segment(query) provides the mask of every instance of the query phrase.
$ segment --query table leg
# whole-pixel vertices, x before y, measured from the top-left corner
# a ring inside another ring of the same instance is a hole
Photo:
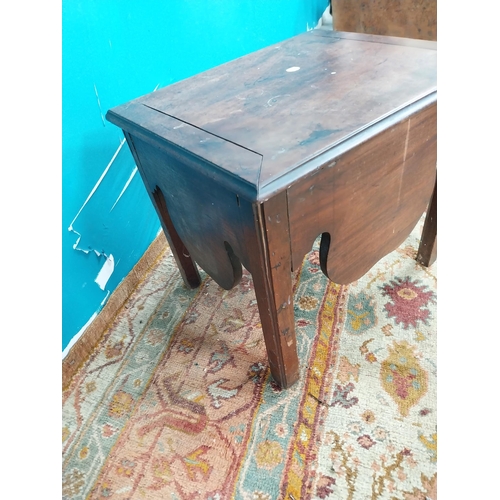
[[[437,258],[437,178],[436,180],[432,196],[428,207],[421,239],[416,260],[421,264],[427,267],[431,266]]]
[[[282,193],[264,203],[255,206],[257,237],[257,243],[251,258],[251,269],[266,347],[272,376],[281,387],[285,389],[294,384],[299,378],[299,367],[296,344],[293,293],[292,284],[290,243],[286,197],[286,193]]]
[[[153,198],[163,226],[164,232],[171,249],[184,282],[188,288],[195,288],[199,286],[201,281],[197,267],[175,229],[171,220],[163,194],[158,185],[152,193]]]

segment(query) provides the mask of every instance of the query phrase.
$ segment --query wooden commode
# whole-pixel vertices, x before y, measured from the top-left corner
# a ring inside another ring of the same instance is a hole
[[[192,288],[201,284],[196,263],[222,287],[229,290],[240,280],[243,265],[252,274],[272,376],[285,389],[299,378],[295,331],[291,271],[298,269],[317,236],[321,235],[320,258],[322,271],[335,283],[346,284],[356,280],[407,238],[436,192],[436,44],[432,41],[315,29],[174,84],[110,110],[106,118],[123,130],[143,181],[155,207],[185,283]],[[433,212],[429,210],[418,259],[427,266],[435,259],[435,195]]]

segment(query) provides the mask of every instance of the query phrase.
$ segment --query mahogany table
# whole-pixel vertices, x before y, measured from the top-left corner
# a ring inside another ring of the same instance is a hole
[[[201,284],[196,263],[224,289],[231,289],[240,280],[243,265],[252,274],[272,376],[285,389],[299,378],[296,346],[291,272],[299,267],[316,239],[321,234],[320,257],[322,271],[335,283],[346,284],[361,278],[376,262],[403,243],[429,205],[418,258],[426,266],[434,261],[436,253],[436,42],[315,30],[297,36],[139,98],[108,111],[107,119],[122,129],[186,284],[192,288]]]

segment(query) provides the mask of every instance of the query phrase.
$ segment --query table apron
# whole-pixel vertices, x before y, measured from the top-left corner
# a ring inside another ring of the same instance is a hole
[[[333,282],[346,284],[357,280],[382,258],[403,243],[426,209],[432,194],[436,176],[437,138],[436,115],[438,105],[434,102],[334,159],[290,187],[287,192],[293,269],[300,267],[304,255],[309,252],[315,239],[323,234],[320,255],[322,269]]]

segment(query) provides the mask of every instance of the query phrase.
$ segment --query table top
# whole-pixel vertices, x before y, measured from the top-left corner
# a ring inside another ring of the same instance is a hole
[[[276,44],[146,95],[110,110],[107,119],[133,134],[135,130],[189,151],[226,175],[235,186],[247,184],[255,188],[256,194],[272,184],[275,189],[289,182],[295,171],[303,175],[315,159],[375,124],[424,99],[436,99],[436,52],[435,43],[366,35],[345,34],[320,30],[314,30]]]

